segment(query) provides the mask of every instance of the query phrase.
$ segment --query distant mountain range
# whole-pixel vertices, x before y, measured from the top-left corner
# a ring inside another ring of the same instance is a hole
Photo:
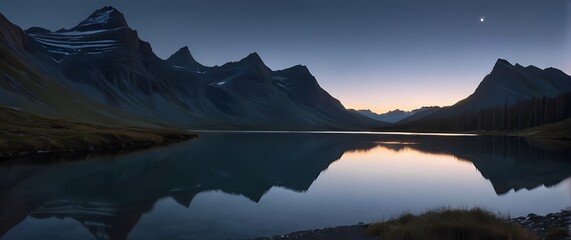
[[[391,123],[396,123],[403,120],[407,119],[415,115],[421,115],[418,113],[423,113],[422,115],[429,114],[441,108],[436,106],[432,106],[430,107],[423,107],[409,111],[405,111],[398,109],[387,112],[382,114],[378,114],[373,112],[369,109],[361,110],[356,110],[357,112],[375,120]]]
[[[143,126],[176,126],[180,128],[232,129],[367,129],[385,124],[347,110],[339,101],[323,90],[307,68],[300,65],[274,72],[267,67],[256,52],[239,61],[212,67],[203,66],[194,59],[186,46],[164,61],[155,55],[150,44],[140,39],[137,33],[129,27],[122,13],[112,7],[105,7],[96,11],[73,28],[55,31],[34,27],[24,31],[0,15],[0,74],[0,104],[32,112],[64,117],[79,121],[120,125]]]

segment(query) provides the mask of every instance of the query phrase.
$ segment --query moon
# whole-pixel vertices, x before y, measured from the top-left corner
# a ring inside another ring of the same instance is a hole
[[[484,22],[485,19],[482,17],[481,19],[480,17],[480,22]]]

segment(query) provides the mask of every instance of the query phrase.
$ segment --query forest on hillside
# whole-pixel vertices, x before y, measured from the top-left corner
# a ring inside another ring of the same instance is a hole
[[[564,120],[571,117],[571,92],[567,92],[552,98],[544,96],[538,97],[534,97],[530,100],[522,101],[518,100],[515,104],[509,105],[507,103],[490,108],[483,109],[478,111],[468,111],[441,118],[430,116],[421,120],[401,125],[397,128],[412,129],[450,131],[478,131],[482,130],[489,131],[518,130],[539,126]]]

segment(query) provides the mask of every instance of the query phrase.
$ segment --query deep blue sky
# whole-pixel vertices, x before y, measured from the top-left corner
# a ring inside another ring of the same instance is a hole
[[[140,38],[151,43],[158,57],[166,58],[180,48],[188,45],[197,60],[206,65],[220,65],[226,62],[238,60],[256,50],[271,69],[280,69],[299,64],[307,65],[323,87],[350,108],[369,108],[381,112],[397,108],[408,110],[425,105],[450,105],[472,93],[476,86],[491,69],[497,58],[504,58],[511,62],[542,67],[552,66],[571,74],[571,0],[476,0],[472,1],[414,0],[321,0],[317,1],[301,0],[202,0],[198,1],[186,0],[96,0],[2,0],[0,4],[0,12],[13,22],[25,29],[32,26],[39,26],[53,30],[72,27],[90,15],[93,11],[106,5],[114,6],[124,14],[130,26],[139,32]]]

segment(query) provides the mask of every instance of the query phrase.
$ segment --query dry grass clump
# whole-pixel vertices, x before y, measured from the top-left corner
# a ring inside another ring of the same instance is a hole
[[[433,240],[519,240],[538,239],[538,237],[532,233],[525,230],[519,226],[506,222],[505,219],[481,208],[474,208],[469,210],[457,209],[443,209],[431,210],[418,216],[413,215],[409,213],[403,215],[396,219],[370,225],[367,230],[368,234],[372,236],[379,236],[386,240],[410,240],[414,239]]]

